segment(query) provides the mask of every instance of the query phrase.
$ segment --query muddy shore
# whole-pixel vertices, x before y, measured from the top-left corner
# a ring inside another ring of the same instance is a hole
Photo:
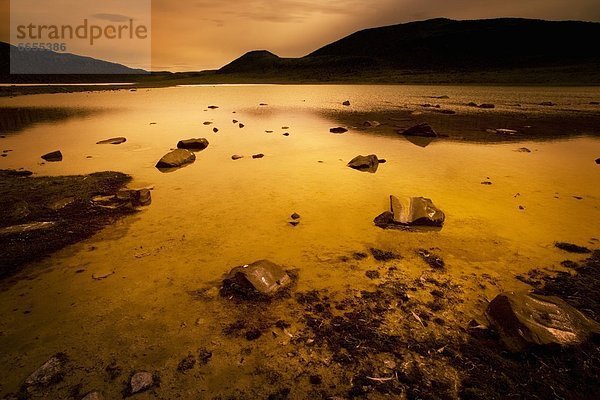
[[[23,170],[0,170],[0,262],[0,278],[6,277],[18,270],[27,263],[43,257],[70,244],[78,242],[90,237],[117,218],[135,211],[124,207],[115,209],[98,207],[91,200],[96,196],[104,196],[113,195],[130,181],[131,177],[118,172],[101,172],[88,175],[76,176],[42,177],[32,176],[31,172]]]

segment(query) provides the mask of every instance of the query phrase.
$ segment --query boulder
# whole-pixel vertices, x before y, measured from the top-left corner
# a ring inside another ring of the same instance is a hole
[[[129,389],[131,394],[135,394],[149,389],[155,385],[155,380],[153,374],[143,371],[141,372],[134,373],[130,380],[129,385]]]
[[[258,296],[272,296],[276,294],[281,290],[291,284],[292,280],[282,267],[268,260],[260,260],[250,264],[233,268],[223,280],[223,293],[237,295],[246,298],[250,298]]]
[[[184,149],[177,149],[168,153],[160,159],[156,165],[156,168],[163,169],[178,168],[195,161],[196,157],[191,151]]]
[[[590,319],[558,297],[552,296],[545,296],[522,291],[524,292],[508,292],[499,294],[489,304],[486,313],[493,327],[497,330],[504,345],[512,352],[520,352],[532,347],[565,346],[570,346],[582,344],[592,337],[600,335],[600,324]]]
[[[177,149],[185,149],[193,151],[199,151],[203,150],[208,147],[209,143],[206,138],[191,138],[193,139],[181,140],[177,143]]]
[[[371,155],[365,156],[360,155],[355,157],[348,163],[348,167],[362,171],[369,172],[373,173],[377,171],[379,163],[378,157],[372,153]]]
[[[340,127],[335,127],[330,129],[330,132],[336,134],[340,134],[344,133],[348,131],[346,128]]]
[[[421,197],[404,197],[400,198],[390,195],[390,211],[387,211],[376,217],[374,221],[377,226],[384,228],[400,228],[408,226],[432,226],[441,227],[445,220],[445,213],[436,207],[430,199]]]
[[[121,201],[130,202],[132,206],[137,207],[142,206],[146,206],[150,205],[152,201],[151,196],[151,190],[143,188],[145,189],[121,189],[116,193],[116,198]]]
[[[65,374],[65,369],[68,359],[66,355],[62,353],[57,353],[49,359],[28,377],[26,379],[24,383],[24,387],[28,392],[32,389],[47,387],[53,384],[60,382],[63,378]]]
[[[61,152],[59,151],[54,151],[41,156],[41,158],[49,162],[57,162],[62,161],[63,157]]]
[[[401,130],[397,130],[397,132],[406,136],[431,137],[437,137],[437,134],[429,124],[425,123],[420,124],[416,125],[407,129]]]
[[[104,140],[99,141],[95,144],[109,144],[116,145],[121,144],[127,141],[128,140],[124,137],[114,137],[116,138],[112,138]]]

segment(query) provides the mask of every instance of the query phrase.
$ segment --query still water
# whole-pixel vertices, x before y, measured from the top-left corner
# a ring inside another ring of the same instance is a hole
[[[194,398],[239,392],[264,394],[265,380],[255,372],[267,364],[286,364],[285,378],[297,376],[296,360],[285,360],[287,344],[267,336],[251,343],[242,338],[223,338],[222,328],[236,319],[235,306],[220,298],[202,303],[189,293],[218,285],[221,277],[233,267],[266,258],[300,272],[297,290],[326,289],[333,291],[371,287],[364,271],[378,266],[375,260],[344,262],[339,258],[372,247],[396,251],[404,257],[395,264],[409,278],[419,277],[427,267],[415,254],[418,248],[434,248],[446,260],[447,276],[465,286],[465,300],[454,312],[457,325],[483,314],[486,302],[500,291],[527,287],[514,277],[535,268],[560,269],[559,262],[569,257],[552,246],[555,241],[566,241],[597,248],[600,235],[600,167],[593,162],[600,156],[600,139],[597,132],[551,140],[529,140],[487,144],[485,128],[502,128],[486,123],[494,113],[570,114],[598,118],[598,88],[511,88],[396,86],[242,86],[184,87],[26,96],[0,100],[0,120],[19,109],[34,115],[21,124],[2,121],[11,128],[0,141],[0,150],[14,150],[0,160],[0,168],[26,168],[39,175],[84,174],[108,169],[133,175],[132,187],[152,187],[152,205],[134,216],[126,217],[90,239],[67,248],[26,268],[23,279],[2,289],[0,299],[0,395],[16,391],[24,379],[53,353],[66,352],[78,367],[67,382],[102,391],[110,398],[119,397],[123,381],[106,382],[104,367],[116,359],[125,372],[141,369],[160,372],[163,382],[155,394],[160,398]],[[432,103],[480,118],[481,141],[437,140],[425,147],[416,146],[402,136],[354,128],[339,136],[328,132],[347,114],[362,112],[390,113],[417,110],[416,120],[428,120],[421,103]],[[447,214],[446,223],[441,231],[416,232],[386,231],[372,225],[373,218],[387,209],[389,194],[428,197]],[[161,173],[153,165],[181,139],[204,137],[211,143],[191,165],[170,173]],[[214,350],[211,364],[185,376],[176,372],[177,362],[202,345]],[[345,164],[358,154],[373,154],[388,161],[373,174],[351,170]],[[43,164],[40,155],[61,149],[63,162]],[[120,145],[96,145],[97,140],[124,135],[128,141]],[[493,110],[474,110],[465,105],[469,102],[496,104]],[[36,110],[63,110],[52,118],[35,118]],[[286,316],[285,302],[271,306],[273,315]],[[302,215],[297,228],[286,223],[293,212]],[[478,287],[482,276],[491,276],[496,284]],[[115,272],[104,280],[94,280],[91,275]],[[557,104],[551,109],[538,105],[546,100]],[[245,155],[243,159],[232,161],[232,154]],[[250,158],[257,152],[266,155],[261,159]],[[516,151],[522,147],[530,148],[530,154]],[[68,391],[66,382],[56,393]],[[138,398],[155,398],[148,392]],[[340,104],[350,99],[350,108]]]

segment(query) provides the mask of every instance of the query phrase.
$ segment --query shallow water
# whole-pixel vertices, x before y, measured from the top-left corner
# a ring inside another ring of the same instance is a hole
[[[600,97],[598,88],[507,88],[388,86],[263,86],[183,87],[129,91],[42,95],[0,99],[0,107],[23,108],[48,107],[78,110],[77,117],[42,120],[0,139],[0,150],[14,150],[0,160],[0,168],[27,168],[40,175],[80,174],[115,169],[133,175],[132,187],[153,186],[153,204],[136,215],[124,219],[90,239],[67,248],[26,268],[25,279],[6,286],[0,294],[0,396],[16,390],[25,377],[56,351],[65,351],[83,369],[75,371],[71,380],[116,396],[123,385],[105,382],[103,368],[113,359],[118,359],[127,375],[133,369],[159,370],[164,379],[158,396],[171,399],[174,393],[183,398],[236,391],[260,391],[264,378],[251,379],[257,368],[277,361],[280,343],[267,337],[255,342],[222,337],[221,329],[236,319],[235,307],[223,299],[200,303],[189,292],[217,285],[230,268],[264,258],[300,271],[297,290],[367,288],[374,283],[363,276],[377,261],[343,263],[338,258],[373,247],[395,250],[405,257],[395,264],[409,277],[418,277],[427,267],[414,253],[420,248],[435,248],[446,261],[448,276],[470,288],[487,273],[497,283],[468,293],[455,317],[460,323],[482,314],[487,299],[502,290],[526,287],[514,277],[537,267],[556,268],[569,256],[552,246],[557,239],[598,248],[600,212],[600,167],[593,162],[600,156],[600,137],[582,136],[550,141],[531,141],[491,144],[436,141],[423,149],[400,136],[371,135],[369,131],[353,129],[339,136],[328,132],[337,123],[326,116],[333,112],[410,109],[425,102],[441,103],[462,113],[468,101],[496,103],[497,109],[480,113],[509,112],[516,106],[537,113],[597,113],[598,107],[588,104]],[[389,194],[430,197],[448,216],[443,230],[421,232],[384,231],[372,225],[373,218],[387,209]],[[210,143],[193,164],[171,173],[160,173],[154,163],[181,139],[206,136]],[[180,375],[174,369],[181,358],[201,345],[215,349],[212,362],[194,375]],[[387,161],[373,174],[351,170],[345,164],[356,155],[373,153]],[[63,162],[43,164],[40,155],[61,149]],[[96,145],[96,141],[117,136],[128,137],[122,145]],[[294,211],[301,215],[300,226],[292,227],[287,222]],[[91,275],[107,271],[115,273],[100,282]],[[285,305],[275,305],[272,314],[286,316]],[[550,110],[537,104],[545,100],[558,104]],[[246,155],[244,159],[232,161],[232,154]],[[255,153],[265,153],[264,159],[251,159]],[[516,152],[519,147],[528,147],[532,153]],[[233,118],[246,125],[243,129],[232,123]],[[340,104],[350,98],[351,108]],[[447,94],[449,99],[429,98]]]

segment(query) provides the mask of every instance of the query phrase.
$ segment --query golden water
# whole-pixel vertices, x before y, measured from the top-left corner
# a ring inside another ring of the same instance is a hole
[[[599,98],[600,89],[355,86],[205,86],[110,92],[44,95],[0,99],[0,107],[58,107],[95,110],[66,119],[31,125],[0,140],[0,149],[13,149],[8,157],[0,159],[0,168],[27,168],[39,175],[80,174],[106,170],[122,171],[134,177],[131,187],[153,186],[153,204],[136,215],[122,219],[90,239],[71,246],[25,268],[26,277],[0,291],[0,396],[16,391],[26,376],[55,352],[65,351],[79,367],[68,382],[82,382],[85,389],[102,389],[109,398],[118,397],[123,384],[105,382],[103,368],[115,358],[127,374],[134,369],[158,370],[162,375],[161,398],[195,398],[228,389],[255,390],[265,383],[251,374],[257,366],[273,362],[279,342],[266,336],[255,342],[221,337],[221,328],[235,320],[234,306],[223,300],[201,303],[188,292],[217,284],[231,267],[265,258],[300,271],[297,290],[367,288],[373,284],[363,274],[377,262],[343,263],[338,257],[373,247],[395,250],[405,257],[396,264],[410,276],[419,276],[426,268],[414,250],[435,247],[446,262],[448,275],[469,285],[487,273],[499,283],[471,295],[464,307],[465,319],[481,315],[485,301],[504,289],[525,287],[514,277],[536,267],[556,268],[567,256],[552,246],[557,239],[598,248],[591,238],[600,238],[600,167],[593,162],[600,156],[600,139],[594,137],[502,144],[482,144],[436,141],[424,149],[399,136],[370,135],[368,131],[352,129],[342,136],[328,133],[336,124],[321,111],[392,110],[428,102],[441,103],[461,112],[468,101],[496,103],[498,111],[509,111],[513,102],[540,113],[551,112],[534,105],[551,99],[564,109],[595,110],[588,103]],[[372,224],[373,218],[387,209],[389,194],[430,197],[448,216],[440,232],[383,231]],[[160,173],[153,165],[181,139],[206,136],[210,144],[191,165],[171,173]],[[180,359],[201,345],[214,349],[211,364],[185,376],[174,371]],[[374,175],[345,167],[351,157],[373,153],[387,160]],[[40,155],[61,149],[63,162],[41,164]],[[118,146],[94,144],[101,139],[125,135],[127,142]],[[301,214],[301,224],[295,228],[286,223],[293,212]],[[239,349],[250,347],[255,350],[242,364]],[[105,280],[93,280],[93,273],[115,272]],[[285,315],[285,307],[275,304],[273,313]],[[532,153],[515,152],[518,147],[529,147]],[[450,95],[448,100],[427,99],[439,95]],[[353,103],[349,109],[340,104],[347,98]],[[265,153],[264,159],[251,159],[255,153]],[[243,129],[232,123],[233,118],[246,125]],[[480,185],[488,176],[494,185]],[[233,162],[232,154],[247,156]]]

